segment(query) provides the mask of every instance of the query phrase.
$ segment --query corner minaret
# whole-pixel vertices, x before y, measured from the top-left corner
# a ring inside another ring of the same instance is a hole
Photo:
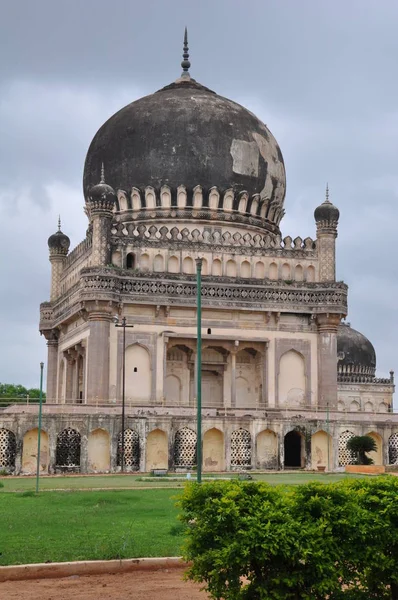
[[[105,266],[110,263],[110,246],[109,241],[112,217],[116,199],[116,194],[113,188],[105,183],[104,166],[102,163],[100,183],[92,187],[89,191],[87,202],[87,212],[92,224],[92,266]]]
[[[48,241],[49,253],[49,258],[51,265],[51,283],[50,302],[54,301],[60,294],[60,281],[66,257],[68,253],[70,245],[70,238],[61,231],[61,221],[59,216],[58,223],[58,231],[49,237]]]
[[[337,229],[339,217],[339,210],[329,201],[329,188],[327,184],[326,189],[326,197],[324,202],[315,209],[314,215],[317,227],[317,243],[319,262],[319,281],[324,282],[328,282],[335,281],[336,277],[335,250],[335,240],[337,236]]]

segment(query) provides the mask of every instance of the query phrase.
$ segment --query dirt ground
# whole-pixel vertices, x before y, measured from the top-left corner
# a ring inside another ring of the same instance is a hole
[[[128,573],[82,576],[73,576],[57,579],[46,579],[0,582],[0,600],[11,600],[128,600],[208,600],[207,593],[199,591],[201,586],[188,582],[184,582],[182,578],[184,570],[176,568],[152,571],[137,571]]]

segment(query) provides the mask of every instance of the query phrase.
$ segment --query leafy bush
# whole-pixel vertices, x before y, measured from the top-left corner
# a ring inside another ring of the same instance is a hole
[[[206,588],[214,599],[234,600],[345,599],[398,598],[398,572],[396,568],[398,560],[398,480],[391,476],[381,478],[331,484],[310,483],[288,491],[262,483],[231,481],[188,485],[180,501],[181,519],[189,528],[184,554],[186,559],[192,561],[187,577],[206,584]]]
[[[0,481],[0,489],[3,488],[4,488],[4,483]]]
[[[362,436],[354,436],[349,439],[347,443],[347,449],[352,452],[356,455],[356,464],[361,465],[369,465],[374,463],[373,459],[365,455],[370,452],[377,452],[377,445],[374,439],[367,435]]]

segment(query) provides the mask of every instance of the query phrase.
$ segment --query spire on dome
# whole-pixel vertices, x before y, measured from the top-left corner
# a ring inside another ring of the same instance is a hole
[[[326,197],[325,202],[329,203],[330,202],[329,197],[329,187],[327,182],[326,187]]]
[[[184,37],[183,50],[183,60],[181,63],[183,70],[181,77],[190,78],[189,67],[190,69],[191,64],[189,60],[188,36],[187,31],[187,27],[185,27]]]
[[[61,219],[59,214],[58,223],[58,230],[60,233],[61,229]]]
[[[104,164],[102,161],[101,170],[101,175],[100,184],[105,184],[105,177],[104,168]]]

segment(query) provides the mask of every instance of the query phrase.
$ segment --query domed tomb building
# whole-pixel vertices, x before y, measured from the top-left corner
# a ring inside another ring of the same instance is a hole
[[[365,337],[341,322],[347,313],[347,286],[336,279],[335,248],[340,211],[329,201],[329,194],[315,210],[317,237],[281,235],[280,225],[284,212],[286,177],[282,153],[269,128],[247,109],[198,83],[189,74],[188,50],[185,43],[182,75],[177,81],[121,109],[99,129],[89,147],[84,168],[83,185],[88,226],[86,238],[69,253],[69,239],[60,230],[49,238],[51,270],[51,298],[40,306],[40,330],[48,342],[47,400],[44,406],[41,465],[44,471],[109,472],[121,468],[122,428],[123,362],[125,358],[125,405],[124,458],[127,470],[148,471],[154,469],[189,470],[196,464],[196,416],[196,259],[202,259],[202,360],[203,468],[208,471],[244,469],[324,468],[332,470],[353,460],[345,445],[351,435],[371,433],[378,445],[377,464],[398,463],[398,424],[392,413],[393,378],[375,379],[375,349]],[[36,437],[36,407],[10,407],[0,414],[0,434],[5,438],[0,463],[14,472],[29,472]]]

